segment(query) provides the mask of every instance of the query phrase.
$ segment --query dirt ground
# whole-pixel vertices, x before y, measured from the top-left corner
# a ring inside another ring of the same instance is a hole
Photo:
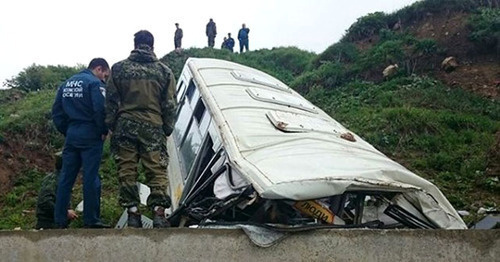
[[[409,25],[409,30],[419,38],[431,38],[436,40],[440,48],[444,48],[445,56],[453,56],[457,59],[459,66],[455,71],[448,73],[441,70],[440,66],[436,66],[435,76],[449,86],[463,88],[486,97],[493,98],[500,98],[500,57],[493,55],[488,55],[480,54],[472,42],[467,39],[470,31],[467,25],[469,14],[461,13],[450,13],[442,15],[428,15],[426,20]]]
[[[12,136],[6,135],[3,141],[0,145],[0,196],[7,192],[12,187],[15,180],[15,175],[30,169],[36,169],[43,172],[53,171],[54,167],[54,162],[48,149],[44,147],[44,138],[33,140],[37,142],[27,144],[21,141],[25,141],[22,136]]]
[[[461,88],[471,91],[485,97],[497,99],[500,98],[500,54],[494,55],[481,54],[472,42],[467,39],[471,31],[466,24],[470,15],[462,12],[452,12],[441,14],[427,14],[424,20],[415,21],[410,24],[402,24],[400,30],[407,30],[419,39],[434,39],[437,43],[440,50],[438,56],[431,57],[426,61],[422,61],[422,65],[427,65],[428,68],[435,68],[430,73],[439,80],[452,87]],[[445,58],[451,56],[455,57],[458,62],[459,66],[456,70],[448,73],[441,69],[441,63]],[[357,47],[363,51],[371,47],[379,41],[379,37],[376,35],[356,42]],[[380,81],[381,72],[366,72],[366,78],[375,81]]]

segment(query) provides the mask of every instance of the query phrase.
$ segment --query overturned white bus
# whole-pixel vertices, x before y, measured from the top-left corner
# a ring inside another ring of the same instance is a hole
[[[466,225],[438,188],[387,157],[280,81],[260,71],[228,61],[190,58],[186,63],[178,82],[176,98],[179,104],[175,128],[168,142],[169,162],[168,173],[173,212],[169,218],[173,226],[224,224],[257,224],[279,230],[292,230],[312,228],[360,227],[377,228],[424,228],[465,229]]]

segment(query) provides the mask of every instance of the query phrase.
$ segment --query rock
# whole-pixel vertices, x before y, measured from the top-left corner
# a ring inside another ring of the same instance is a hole
[[[397,24],[396,22],[392,28],[393,31],[397,31],[397,30],[401,29],[401,21],[398,21]]]
[[[460,216],[465,217],[463,216],[468,216],[471,214],[469,212],[464,210],[459,210],[461,211],[457,211]]]
[[[451,56],[443,60],[441,64],[441,68],[447,72],[450,72],[454,70],[458,67],[458,63],[455,57]]]
[[[396,74],[396,73],[398,69],[398,65],[396,64],[392,65],[390,65],[385,68],[382,73],[384,78],[388,78]]]

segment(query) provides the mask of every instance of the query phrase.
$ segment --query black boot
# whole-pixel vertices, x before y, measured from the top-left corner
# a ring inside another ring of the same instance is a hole
[[[165,215],[165,208],[160,206],[159,205],[156,211],[153,208],[153,228],[166,228],[170,227],[170,224]]]
[[[135,228],[142,228],[142,224],[141,215],[139,212],[135,212],[127,211],[128,215],[128,223],[127,221],[128,227]]]

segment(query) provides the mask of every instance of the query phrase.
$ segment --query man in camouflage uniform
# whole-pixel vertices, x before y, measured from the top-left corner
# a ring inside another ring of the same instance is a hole
[[[56,227],[54,220],[54,214],[56,195],[59,176],[60,172],[62,168],[62,152],[56,153],[56,162],[55,167],[56,169],[54,173],[50,173],[43,178],[40,190],[38,194],[36,206],[36,216],[37,218],[36,229],[52,229]],[[68,208],[67,218],[71,221],[77,218],[78,216],[74,210],[70,208],[71,203]]]
[[[176,102],[174,97],[175,87],[175,81],[172,71],[165,65],[159,61],[153,51],[154,37],[150,32],[143,30],[134,34],[134,42],[135,48],[128,58],[113,65],[107,87],[106,98],[106,123],[112,130],[111,144],[113,153],[117,162],[120,186],[119,195],[120,204],[128,209],[128,227],[142,227],[141,218],[138,208],[140,200],[136,181],[138,177],[137,166],[140,160],[145,170],[146,184],[152,189],[147,201],[147,206],[153,210],[153,227],[169,227],[164,211],[172,204],[170,198],[166,193],[168,183],[166,171],[168,158],[166,151],[166,137],[170,135],[173,129],[176,107]]]

